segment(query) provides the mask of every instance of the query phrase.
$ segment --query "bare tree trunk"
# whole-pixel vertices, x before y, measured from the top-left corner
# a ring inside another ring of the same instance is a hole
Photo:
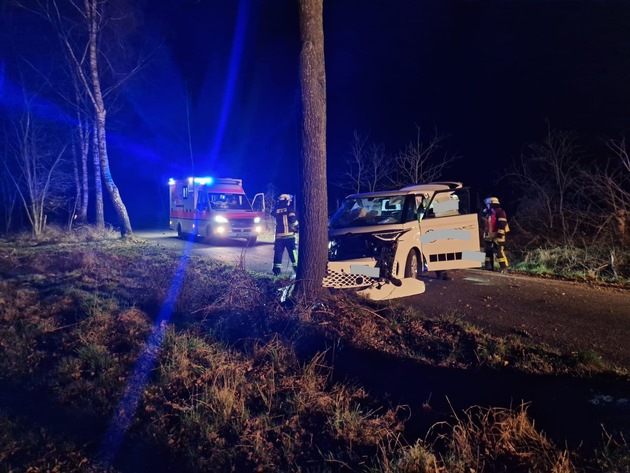
[[[98,6],[98,0],[85,0],[85,7],[88,20],[89,40],[89,61],[93,92],[93,97],[96,119],[96,128],[98,135],[99,155],[102,175],[116,211],[121,227],[121,236],[126,237],[132,237],[133,234],[129,217],[125,206],[120,195],[119,191],[112,178],[107,151],[106,128],[106,110],[101,89],[100,79],[98,69],[98,58],[97,37],[98,25],[97,15],[99,15]]]
[[[89,191],[88,168],[88,162],[90,134],[86,125],[80,118],[78,122],[79,132],[79,145],[81,165],[80,185],[81,191],[81,200],[79,206],[78,220],[83,223],[87,223],[87,214],[89,202]]]
[[[81,147],[81,168],[82,190],[82,200],[80,206],[80,220],[83,222],[87,222],[88,217],[87,216],[89,201],[89,190],[88,167],[89,141],[89,134],[85,133],[82,140]]]
[[[105,225],[104,216],[104,206],[101,173],[101,168],[99,154],[98,133],[97,135],[96,124],[94,124],[94,130],[92,136],[93,145],[92,149],[94,169],[95,189],[96,222],[96,227],[99,229],[104,229]]]
[[[302,141],[303,145],[300,166],[301,197],[299,201],[299,211],[301,226],[298,264],[298,291],[308,299],[314,299],[322,295],[322,281],[325,274],[327,262],[327,223],[326,136],[326,82],[324,52],[323,11],[323,0],[300,0],[300,25],[302,45],[300,63],[303,115]]]
[[[77,130],[74,136],[72,150],[76,200],[75,199],[74,208],[70,217],[69,226],[69,230],[74,223],[87,223],[87,213],[89,201],[89,192],[88,169],[87,160],[88,162],[90,133],[86,126],[84,118],[81,112],[77,112]],[[79,102],[77,97],[77,104]]]
[[[117,214],[121,228],[121,236],[126,237],[132,237],[133,235],[131,224],[126,208],[123,202],[118,189],[114,182],[111,174],[107,152],[105,122],[104,116],[97,116],[97,122],[101,122],[97,125],[99,134],[98,140],[101,171],[102,176]]]
[[[86,94],[82,92],[80,78],[76,71],[76,67],[70,61],[70,67],[73,72],[72,76],[75,94],[76,112],[77,123],[73,141],[74,141],[73,152],[76,167],[78,168],[77,160],[81,162],[80,171],[76,169],[75,176],[77,192],[77,202],[75,206],[76,212],[76,221],[82,223],[87,223],[88,219],[87,215],[89,202],[88,158],[90,143],[90,134],[87,114],[89,113],[85,99]]]
[[[73,172],[75,191],[75,198],[73,199],[72,206],[69,213],[68,224],[68,230],[71,230],[75,220],[78,220],[78,216],[76,214],[77,208],[82,198],[82,189],[80,180],[79,176],[78,165],[79,154],[77,153],[77,149],[76,136],[73,140],[72,150]]]

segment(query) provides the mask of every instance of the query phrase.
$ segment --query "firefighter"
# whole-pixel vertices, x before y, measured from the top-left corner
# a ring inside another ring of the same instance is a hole
[[[292,197],[288,194],[280,194],[277,205],[273,212],[276,222],[276,227],[274,249],[273,274],[278,277],[281,272],[283,252],[286,249],[294,271],[297,274],[297,258],[296,235],[298,224],[296,213],[292,205]]]
[[[501,272],[506,273],[509,265],[507,257],[504,250],[507,230],[509,228],[507,224],[507,217],[505,212],[500,205],[499,199],[495,197],[489,197],[485,199],[485,207],[482,212],[482,217],[484,221],[484,229],[485,269],[493,272],[494,268],[495,255]]]

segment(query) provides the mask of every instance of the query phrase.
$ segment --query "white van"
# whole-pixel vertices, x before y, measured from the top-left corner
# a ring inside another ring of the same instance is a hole
[[[327,272],[323,282],[324,287],[339,288],[353,288],[370,299],[379,300],[408,296],[424,292],[424,283],[418,278],[427,271],[441,272],[453,269],[479,268],[486,257],[480,250],[478,215],[470,211],[469,189],[464,187],[461,182],[435,182],[407,186],[399,190],[355,194],[347,197],[329,222],[329,240]]]

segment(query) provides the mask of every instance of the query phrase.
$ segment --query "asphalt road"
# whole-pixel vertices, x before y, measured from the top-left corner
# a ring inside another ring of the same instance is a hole
[[[590,285],[585,283],[541,278],[515,274],[502,274],[480,270],[452,270],[450,282],[425,277],[426,293],[408,298],[409,303],[430,315],[454,315],[483,328],[488,332],[501,336],[514,335],[561,350],[564,354],[590,351],[600,354],[604,359],[630,371],[630,289]]]
[[[189,250],[194,254],[206,256],[228,264],[238,264],[244,258],[246,269],[259,272],[272,273],[273,253],[273,235],[262,235],[255,246],[248,247],[244,240],[227,240],[218,244],[209,244],[198,238],[190,243],[178,238],[176,232],[172,230],[142,230],[134,232],[135,237],[145,239],[159,244],[171,249],[184,250],[186,244],[190,244]],[[292,270],[285,251],[283,262],[283,272],[290,274]]]
[[[451,315],[473,323],[490,333],[500,336],[516,335],[533,342],[546,344],[565,353],[591,351],[623,368],[630,370],[630,290],[589,285],[582,283],[537,278],[514,274],[506,275],[479,270],[460,270],[449,272],[451,279],[447,281],[438,280],[432,272],[423,278],[426,286],[425,293],[404,300],[429,315]],[[255,246],[247,248],[244,241],[228,241],[218,246],[207,244],[200,240],[189,243],[191,253],[213,258],[228,264],[237,264],[243,259],[248,270],[271,273],[273,254],[273,235],[265,235]],[[136,231],[135,236],[175,249],[183,250],[187,242],[178,239],[174,231]],[[288,276],[292,271],[285,252],[282,271]]]

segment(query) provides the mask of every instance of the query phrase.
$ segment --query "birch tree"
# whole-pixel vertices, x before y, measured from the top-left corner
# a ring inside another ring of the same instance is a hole
[[[89,191],[88,162],[91,134],[85,100],[85,94],[81,94],[82,90],[74,70],[70,70],[73,77],[73,84],[75,92],[75,96],[76,110],[75,109],[76,123],[73,144],[73,150],[75,173],[75,184],[78,208],[77,217],[78,222],[87,223],[88,219]],[[96,173],[100,167],[95,170]]]
[[[55,0],[42,0],[39,4],[39,13],[49,20],[54,27],[62,46],[66,52],[70,62],[74,66],[78,80],[88,98],[94,113],[94,129],[96,138],[94,142],[98,151],[98,161],[100,168],[100,176],[107,189],[117,215],[123,237],[131,237],[133,233],[127,210],[111,172],[107,142],[107,96],[117,89],[139,69],[139,65],[124,74],[103,74],[114,60],[108,55],[102,37],[105,30],[116,22],[108,10],[112,3],[107,0],[69,0],[62,2]],[[103,82],[104,75],[108,77],[110,82],[106,87]]]

